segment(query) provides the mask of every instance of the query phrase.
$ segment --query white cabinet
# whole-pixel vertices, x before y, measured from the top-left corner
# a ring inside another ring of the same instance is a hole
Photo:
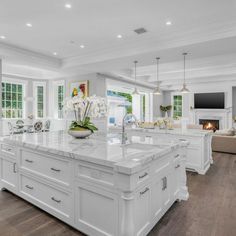
[[[118,198],[116,194],[110,192],[86,183],[81,182],[77,182],[75,188],[75,217],[76,227],[90,235],[97,235],[101,236],[110,235],[114,235],[119,236],[118,231]]]
[[[177,146],[172,149],[167,149],[166,152],[155,158],[151,158],[141,165],[128,171],[124,171],[116,166],[108,166],[83,160],[46,153],[41,151],[23,147],[12,147],[5,143],[1,148],[0,164],[1,186],[13,192],[28,201],[67,223],[88,235],[99,236],[145,236],[159,220],[176,200],[187,200],[188,194],[186,184],[182,179],[186,178],[185,166],[181,164],[181,160],[185,159],[184,150],[183,146]]]
[[[15,193],[17,192],[17,180],[18,182],[17,173],[17,165],[15,161],[9,158],[3,157],[1,159],[1,177],[2,187],[6,188]]]
[[[54,186],[41,181],[36,179],[29,176],[20,174],[20,181],[19,192],[20,196],[27,199],[27,200],[31,201],[38,206],[46,210],[50,213],[53,214],[62,220],[68,223],[73,223],[73,217],[72,200],[73,202],[72,194],[65,191],[59,189]]]
[[[136,234],[134,235],[145,235],[146,232],[149,225],[150,225],[150,221],[152,218],[150,217],[151,203],[151,187],[149,184],[138,189],[135,194],[134,199],[134,210]]]
[[[0,169],[1,167],[0,174],[1,184],[1,188],[6,188],[15,193],[17,193],[18,189],[18,178],[17,169],[16,152],[16,148],[10,145],[1,143],[3,144],[0,144],[1,149],[0,152]]]

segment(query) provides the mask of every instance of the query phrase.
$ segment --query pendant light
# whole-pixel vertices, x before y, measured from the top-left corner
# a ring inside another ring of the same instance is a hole
[[[135,80],[135,88],[132,94],[133,95],[139,95],[139,92],[137,88],[137,83],[136,72],[136,68],[138,61],[134,61],[134,66]]]
[[[156,58],[157,64],[156,63],[157,68],[156,66],[157,72],[156,71],[157,81],[157,87],[154,89],[153,94],[157,95],[161,95],[160,85],[159,87],[160,84],[159,79],[159,62],[160,58],[158,57]]]
[[[181,90],[179,91],[182,93],[189,93],[190,92],[186,85],[185,76],[185,65],[186,57],[187,53],[183,53],[184,59],[184,77],[183,86]]]

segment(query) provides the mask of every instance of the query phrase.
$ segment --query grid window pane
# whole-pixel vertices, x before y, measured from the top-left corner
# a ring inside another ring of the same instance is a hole
[[[59,119],[63,118],[63,108],[64,92],[64,87],[63,85],[59,85],[57,88],[57,98],[58,104],[57,102],[58,117]]]
[[[180,95],[175,95],[173,98],[174,107],[173,108],[173,116],[174,118],[181,117],[182,117],[182,96]]]
[[[39,118],[43,118],[44,116],[44,87],[42,86],[37,86],[37,90],[36,88],[37,94],[37,117]]]
[[[2,86],[2,104],[3,118],[23,118],[23,93],[23,86],[22,84],[4,83],[3,81]]]

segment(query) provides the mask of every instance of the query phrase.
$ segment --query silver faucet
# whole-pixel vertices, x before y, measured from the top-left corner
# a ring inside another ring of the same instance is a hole
[[[121,143],[122,145],[127,144],[128,136],[127,138],[127,133],[125,131],[125,121],[127,117],[133,117],[135,121],[136,122],[132,122],[135,123],[136,127],[138,126],[138,122],[136,117],[135,115],[131,113],[127,113],[123,118],[122,123],[122,138]]]

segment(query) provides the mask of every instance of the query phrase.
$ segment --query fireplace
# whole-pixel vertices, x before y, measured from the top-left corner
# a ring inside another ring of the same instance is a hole
[[[199,119],[199,124],[203,125],[203,129],[208,130],[213,130],[215,132],[217,130],[219,130],[219,120],[215,120],[211,119],[213,120],[207,119]]]

